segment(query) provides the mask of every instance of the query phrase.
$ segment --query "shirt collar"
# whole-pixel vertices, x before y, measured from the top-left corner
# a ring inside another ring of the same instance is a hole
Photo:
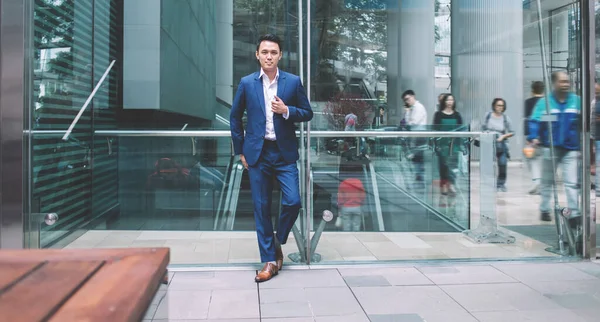
[[[261,69],[260,71],[259,78],[263,79],[262,78],[262,76],[265,75],[266,75],[266,74],[262,68]],[[279,74],[279,69],[277,68],[275,79],[276,80],[278,80]]]

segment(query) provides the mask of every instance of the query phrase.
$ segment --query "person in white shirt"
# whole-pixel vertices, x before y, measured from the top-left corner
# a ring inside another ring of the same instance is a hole
[[[416,99],[414,91],[409,89],[402,94],[402,98],[406,105],[405,112],[405,122],[411,131],[425,131],[427,122],[427,112],[424,106]],[[413,143],[414,151],[412,160],[415,167],[416,181],[419,182],[424,180],[424,150],[421,148],[426,145],[427,138],[414,138]]]

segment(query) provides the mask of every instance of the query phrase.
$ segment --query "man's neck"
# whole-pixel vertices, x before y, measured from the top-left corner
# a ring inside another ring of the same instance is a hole
[[[566,99],[568,95],[568,93],[566,92],[555,92],[554,95],[556,99],[560,102],[564,102]]]
[[[277,75],[278,69],[276,69],[269,71],[265,71],[264,69],[262,70],[265,75],[267,75],[267,76],[271,82],[275,79],[276,75]]]

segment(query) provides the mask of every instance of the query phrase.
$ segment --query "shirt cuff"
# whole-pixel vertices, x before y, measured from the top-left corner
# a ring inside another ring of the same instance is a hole
[[[287,112],[283,114],[284,119],[287,120],[289,117],[289,108],[288,106],[288,111]]]

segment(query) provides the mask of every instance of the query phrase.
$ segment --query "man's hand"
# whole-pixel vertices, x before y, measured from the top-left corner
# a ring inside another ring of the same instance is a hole
[[[271,104],[271,108],[273,113],[284,115],[284,114],[288,113],[288,108],[282,100],[277,96],[275,96],[274,99]]]
[[[242,154],[240,154],[240,160],[242,163],[245,169],[248,169],[248,165],[246,161],[245,156]]]

